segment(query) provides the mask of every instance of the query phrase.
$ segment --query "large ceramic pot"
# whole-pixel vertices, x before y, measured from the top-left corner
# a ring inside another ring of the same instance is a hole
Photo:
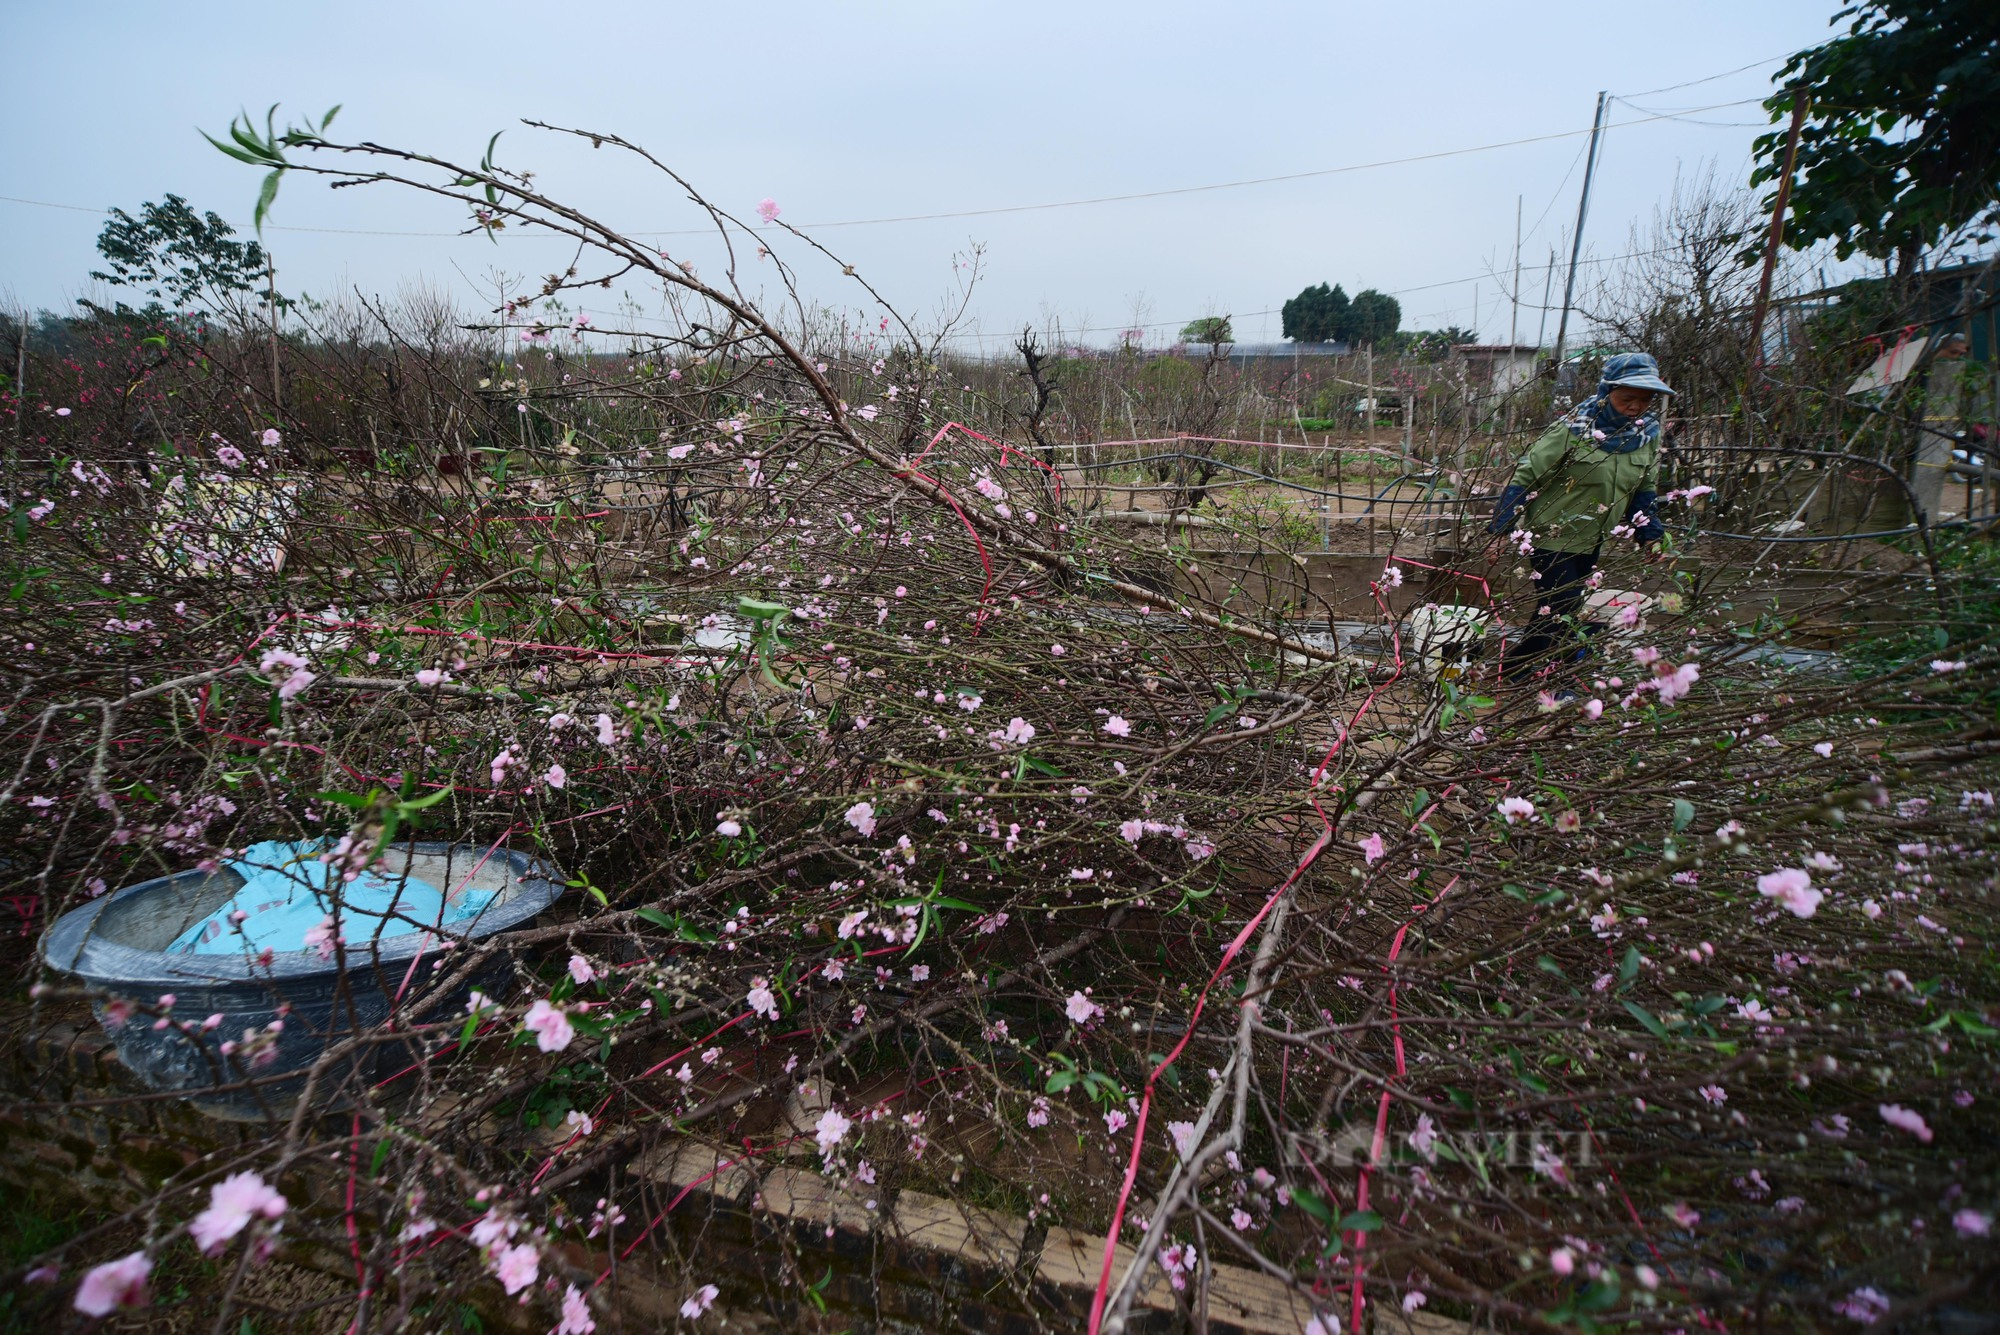
[[[153,1005],[162,994],[174,994],[173,1025],[159,1030],[144,1016],[105,1024],[125,1066],[150,1089],[183,1092],[203,1110],[222,1117],[253,1118],[284,1112],[298,1093],[303,1075],[333,1041],[380,1025],[399,993],[406,1004],[429,990],[438,961],[470,943],[523,925],[550,906],[562,891],[558,874],[523,854],[463,843],[421,842],[386,849],[374,870],[392,879],[406,875],[456,895],[489,891],[492,896],[478,915],[439,929],[350,943],[330,958],[313,949],[276,951],[267,964],[248,953],[194,953],[166,947],[224,903],[244,884],[235,870],[190,871],[131,885],[62,915],[45,938],[43,954],[49,966],[76,975],[106,995],[93,1003],[101,1024],[115,998]],[[283,1008],[283,1022],[273,1046],[266,1037],[254,1061],[221,1052],[224,1041],[243,1045],[246,1032],[265,1036]],[[340,1073],[374,1071],[381,1053],[372,1045],[357,1052]],[[189,1033],[209,1016],[223,1017],[215,1028]],[[237,1089],[248,1076],[258,1083]]]

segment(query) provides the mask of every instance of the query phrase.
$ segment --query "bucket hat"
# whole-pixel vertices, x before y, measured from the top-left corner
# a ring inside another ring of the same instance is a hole
[[[1621,353],[1611,357],[1605,362],[1599,388],[1624,387],[1649,390],[1661,394],[1671,395],[1675,393],[1660,376],[1657,362],[1653,356],[1643,353]]]

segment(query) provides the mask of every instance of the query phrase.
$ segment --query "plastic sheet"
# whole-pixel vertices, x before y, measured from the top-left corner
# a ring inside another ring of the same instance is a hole
[[[450,926],[478,916],[492,898],[492,891],[467,889],[450,901],[439,888],[409,875],[392,879],[370,870],[343,885],[333,869],[319,860],[327,849],[319,843],[264,842],[251,846],[227,866],[244,881],[230,897],[172,941],[167,953],[214,954],[308,949],[308,935],[335,911],[335,887],[338,891],[340,935],[352,943],[387,940],[429,927]],[[246,915],[240,923],[231,920],[239,912]]]

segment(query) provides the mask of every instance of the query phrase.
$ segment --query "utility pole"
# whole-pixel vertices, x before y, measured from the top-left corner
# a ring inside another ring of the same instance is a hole
[[[279,347],[278,310],[274,262],[267,256],[267,300],[269,307],[271,372],[273,405],[274,414],[280,414],[282,410]]]
[[[1546,334],[1546,314],[1550,306],[1553,272],[1557,262],[1557,254],[1555,248],[1551,247],[1550,259],[1545,269],[1545,279],[1543,299],[1540,305],[1536,346],[1538,351],[1542,345]]]
[[[1576,225],[1553,359],[1554,370],[1559,375],[1565,353],[1567,322],[1572,305],[1574,287],[1588,205],[1609,98],[1608,90],[1599,93],[1587,154],[1586,169],[1581,189]]]
[[[1512,313],[1510,317],[1510,326],[1509,343],[1510,347],[1517,342],[1521,267],[1522,196],[1517,195],[1517,220],[1514,256],[1512,295]]]
[[[1517,193],[1517,213],[1508,348],[1504,355],[1510,370],[1510,382],[1505,392],[1505,431],[1510,437],[1514,429],[1515,389],[1512,372],[1518,339],[1518,326],[1521,266],[1522,196]]]

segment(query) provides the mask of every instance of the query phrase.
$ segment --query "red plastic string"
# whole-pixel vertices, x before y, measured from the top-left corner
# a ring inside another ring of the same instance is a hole
[[[356,1267],[357,1283],[364,1300],[368,1295],[365,1264],[362,1259],[356,1213],[356,1198],[359,1173],[358,1166],[361,1119],[358,1109],[352,1116],[350,1143],[350,1169],[346,1188],[344,1220],[352,1258]],[[366,1308],[364,1302],[357,1306],[356,1316],[349,1328],[349,1335],[358,1335],[360,1314]]]
[[[1440,901],[1461,879],[1455,874],[1428,903],[1416,906],[1414,913],[1396,932],[1382,970],[1390,978],[1388,996],[1396,1077],[1401,1081],[1407,1074],[1404,1048],[1397,1007],[1397,990],[1391,967],[1397,959],[1408,931],[1426,911]],[[1357,1188],[1356,1211],[1368,1209],[1370,1176],[1374,1164],[1380,1161],[1385,1150],[1392,1089],[1385,1083],[1379,1102],[1370,1156],[1360,1167]],[[1350,1329],[1362,1330],[1365,1231],[1356,1230],[1350,1235],[1355,1254],[1351,1294]]]
[[[1135,1186],[1138,1167],[1144,1144],[1145,1128],[1158,1079],[1178,1061],[1192,1037],[1210,992],[1231,966],[1246,943],[1277,904],[1331,842],[1334,826],[1315,797],[1307,797],[1323,829],[1284,881],[1232,941],[1199,994],[1187,1028],[1178,1042],[1149,1075],[1134,1125],[1134,1138],[1121,1188],[1105,1239],[1102,1264],[1089,1319],[1089,1335],[1099,1335],[1109,1290],[1117,1240]],[[1376,698],[1403,675],[1404,668],[1399,621],[1390,620],[1393,670],[1388,678],[1372,687],[1313,773],[1314,787],[1323,780],[1328,767]],[[1371,594],[1384,617],[1391,615],[1379,583],[1371,584]],[[1439,571],[1447,568],[1408,559],[1406,565]],[[1472,576],[1482,589],[1491,604],[1490,588],[1482,577]],[[1400,1034],[1396,1039],[1400,1056]],[[1391,553],[1389,561],[1400,560]]]
[[[1180,1039],[1148,1076],[1134,1125],[1134,1137],[1124,1177],[1105,1240],[1101,1268],[1089,1319],[1090,1335],[1099,1335],[1109,1290],[1117,1240],[1135,1185],[1139,1162],[1145,1143],[1145,1130],[1158,1079],[1177,1062],[1191,1040],[1210,993],[1275,906],[1331,843],[1335,827],[1313,795],[1307,799],[1323,828],[1283,882],[1229,944],[1198,996],[1187,1026]],[[1399,629],[1391,629],[1394,670],[1388,679],[1372,687],[1313,772],[1314,786],[1321,781],[1349,735],[1380,693],[1401,677],[1403,666]],[[1385,616],[1389,612],[1378,585],[1372,587],[1373,596]],[[1253,1004],[1246,996],[1243,1005]]]
[[[911,460],[909,470],[897,476],[911,476],[932,484],[955,513],[973,542],[985,575],[974,625],[975,635],[984,619],[993,584],[994,572],[991,558],[979,533],[962,505],[941,480],[918,470],[916,466],[922,463],[951,431],[956,430],[995,448],[1000,452],[1002,467],[1017,456],[1049,473],[1057,499],[1061,497],[1061,478],[1054,468],[999,441],[954,421],[947,423],[936,432],[924,450]]]

